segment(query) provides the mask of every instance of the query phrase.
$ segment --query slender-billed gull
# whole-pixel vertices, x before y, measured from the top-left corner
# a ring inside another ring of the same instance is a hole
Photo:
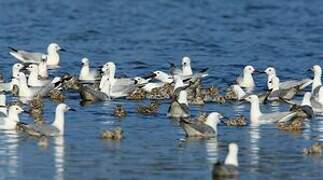
[[[39,74],[40,78],[45,79],[49,78],[48,77],[48,69],[46,61],[47,61],[47,57],[46,55],[42,55],[42,59],[38,66]]]
[[[61,51],[66,51],[60,47],[57,43],[51,43],[50,45],[49,43],[47,50],[47,54],[45,54],[37,52],[29,52],[24,50],[20,50],[10,47],[10,54],[23,63],[40,63],[42,59],[42,55],[46,55],[47,56],[47,60],[46,62],[48,66],[52,67],[56,67],[59,65],[60,57],[58,52]]]
[[[238,77],[236,81],[237,81],[237,83],[240,87],[245,88],[249,91],[252,91],[255,86],[255,83],[252,75],[255,71],[254,67],[250,65],[248,65],[244,67],[243,71],[243,75]]]
[[[113,62],[107,62],[102,69],[105,73],[102,77],[100,83],[100,90],[106,94],[110,97],[115,98],[121,97],[125,97],[137,87],[137,85],[133,79],[127,78],[115,78],[116,66]]]
[[[205,122],[191,121],[189,121],[183,118],[180,119],[180,125],[184,130],[187,137],[194,137],[211,138],[216,136],[217,134],[217,126],[219,122],[220,124],[220,119],[224,117],[219,113],[217,112],[211,112],[207,117]]]
[[[60,103],[56,108],[55,114],[55,118],[52,124],[42,123],[36,123],[30,124],[20,123],[19,125],[27,134],[41,137],[42,136],[48,136],[46,137],[53,136],[63,136],[64,134],[65,114],[65,112],[70,111],[75,111],[75,109],[71,108],[70,107],[63,103]]]
[[[260,109],[259,98],[255,95],[251,95],[247,97],[246,96],[246,100],[251,103],[250,114],[250,119],[252,123],[261,123],[280,122],[285,122],[289,120],[294,117],[297,113],[297,112],[290,111],[282,112],[263,113],[262,113]]]
[[[50,80],[46,79],[40,79],[39,76],[39,69],[38,65],[34,64],[32,64],[27,67],[27,68],[30,72],[30,74],[28,78],[28,85],[34,87],[41,87],[47,85],[49,82],[50,84]]]
[[[168,117],[177,118],[185,117],[189,117],[190,115],[188,107],[187,94],[186,90],[179,88],[179,89],[175,91],[173,96],[174,96],[168,110]]]
[[[89,59],[85,57],[81,60],[82,62],[82,66],[79,76],[79,80],[84,81],[92,81],[99,80],[100,78],[99,73],[97,69],[91,69],[90,67],[90,63]]]
[[[8,115],[1,116],[0,119],[0,129],[14,130],[15,129],[17,124],[20,120],[19,118],[19,114],[24,111],[21,107],[16,105],[11,105],[13,106],[10,106],[8,111]]]
[[[289,89],[294,87],[297,86],[300,88],[298,89],[303,89],[312,83],[312,80],[310,79],[304,79],[302,80],[290,80],[282,82],[279,83],[279,88],[282,89]],[[273,77],[278,77],[276,71],[274,67],[267,67],[264,72],[267,74],[267,86],[268,90],[271,90],[272,88],[272,83],[270,83]]]
[[[230,143],[228,147],[229,149],[228,153],[225,160],[224,164],[218,161],[217,163],[213,165],[212,176],[213,174],[213,179],[217,179],[226,178],[232,177],[231,178],[239,176],[238,165],[238,145],[235,143]]]

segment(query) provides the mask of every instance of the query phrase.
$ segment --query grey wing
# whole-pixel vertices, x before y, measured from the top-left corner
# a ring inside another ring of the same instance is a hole
[[[45,54],[34,52],[29,52],[22,50],[18,50],[18,52],[16,53],[20,54],[23,59],[28,62],[31,61],[40,62],[42,58],[41,57]]]
[[[318,97],[319,91],[322,86],[321,84],[320,86],[316,87],[313,91],[312,96],[314,97]]]
[[[87,99],[86,97],[89,95],[93,96],[96,100],[103,100],[101,101],[107,100],[109,99],[107,95],[104,93],[100,91],[98,91],[93,88],[89,86],[82,86],[80,90],[80,95],[82,96],[82,100],[83,98]]]
[[[51,90],[53,90],[55,88],[55,84],[51,83],[48,83],[47,85],[40,88],[37,92],[37,94],[40,94],[43,98],[43,96],[47,96]]]
[[[290,100],[291,99],[296,95],[297,91],[297,87],[293,87],[293,88],[286,89],[282,89],[280,92],[280,97],[286,99]]]
[[[181,121],[181,125],[189,137],[190,136],[201,136],[199,135],[208,136],[214,136],[216,132],[209,126],[205,124],[201,123],[193,123],[185,121]]]
[[[273,91],[269,94],[268,99],[268,100],[272,100],[270,101],[274,100],[278,100],[280,96],[280,92],[281,94],[280,90],[275,90],[277,91]]]
[[[294,112],[291,112],[287,111],[289,112],[277,112],[265,114],[264,113],[261,117],[261,119],[268,121],[275,122],[286,122],[290,120],[292,118],[298,113]]]
[[[119,78],[121,79],[116,79],[116,80],[115,84],[120,85],[130,85],[135,84],[135,81],[133,79],[125,78]]]
[[[312,80],[310,79],[304,79],[300,81],[296,80],[292,80],[286,81],[280,83],[279,86],[282,89],[287,89],[299,86],[300,88],[301,89],[302,89],[311,84],[312,82]]]
[[[238,77],[237,77],[236,81],[239,86],[242,82],[243,78],[240,76]]]
[[[130,84],[128,81],[128,84],[118,84],[113,86],[111,90],[112,93],[117,93],[122,92],[127,94],[133,91],[134,91],[137,86],[134,84]]]
[[[312,107],[316,110],[323,110],[323,105],[315,99],[316,98],[311,97],[311,103]]]
[[[59,134],[59,130],[55,127],[51,125],[47,124],[43,123],[45,124],[38,125],[34,124],[31,128],[36,131],[45,136],[55,136]]]
[[[7,116],[5,113],[0,111],[0,119],[6,118]]]

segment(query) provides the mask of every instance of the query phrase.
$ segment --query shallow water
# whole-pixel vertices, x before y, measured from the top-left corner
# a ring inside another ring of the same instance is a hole
[[[308,1],[304,0],[286,1],[251,0],[185,1],[158,0],[154,1],[121,1],[89,0],[35,1],[12,0],[0,2],[0,70],[9,79],[12,65],[15,61],[8,53],[8,46],[44,51],[50,42],[55,41],[69,51],[62,54],[61,69],[51,72],[55,74],[69,73],[78,74],[80,67],[80,59],[86,55],[94,66],[98,66],[109,60],[116,61],[118,75],[125,74],[130,76],[141,75],[156,69],[168,70],[168,61],[179,62],[183,55],[191,56],[193,66],[196,70],[209,67],[209,76],[205,81],[205,85],[214,85],[224,88],[234,80],[244,65],[251,64],[260,70],[270,65],[276,67],[281,79],[311,77],[305,70],[315,64],[321,64],[323,52],[322,24],[323,12],[323,1],[319,0]],[[211,179],[211,164],[225,158],[228,142],[238,142],[239,148],[240,179],[319,179],[323,174],[322,170],[323,166],[322,158],[302,156],[301,150],[316,140],[323,141],[323,118],[316,118],[307,123],[306,129],[298,134],[287,133],[279,130],[273,125],[239,128],[220,126],[218,138],[209,140],[189,140],[185,142],[180,141],[184,134],[177,124],[166,117],[169,101],[163,101],[159,113],[154,116],[143,116],[134,112],[137,106],[146,102],[118,100],[84,106],[80,106],[77,94],[68,94],[67,103],[78,111],[66,113],[66,135],[62,138],[52,139],[48,148],[44,149],[37,146],[37,141],[12,132],[0,132],[0,179],[115,179]],[[200,111],[219,111],[232,118],[239,113],[248,116],[249,104],[228,103],[223,105],[211,104],[190,107],[194,116]],[[99,139],[99,134],[102,129],[110,129],[121,125],[125,132],[125,138],[120,142],[103,141]],[[128,116],[122,120],[110,116],[116,104],[123,104],[128,112]],[[51,122],[56,104],[46,100],[46,118]],[[287,110],[287,106],[281,104],[277,106],[263,105],[264,111]],[[255,75],[259,91],[265,84],[265,75]],[[30,116],[22,115],[22,121],[31,122]]]

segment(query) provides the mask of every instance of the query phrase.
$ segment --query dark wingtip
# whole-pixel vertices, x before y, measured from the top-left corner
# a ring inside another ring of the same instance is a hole
[[[8,48],[13,51],[16,52],[18,52],[18,50],[14,48],[9,46]]]
[[[205,68],[200,71],[202,73],[203,73],[209,70],[209,68]]]

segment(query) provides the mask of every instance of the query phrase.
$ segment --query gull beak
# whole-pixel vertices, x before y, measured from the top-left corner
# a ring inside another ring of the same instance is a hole
[[[152,78],[156,77],[156,74],[152,72],[152,73],[147,74],[143,76],[143,78],[148,79],[148,78]]]
[[[266,73],[264,71],[254,70],[255,73]]]
[[[30,112],[26,110],[23,110],[23,113],[30,114]]]
[[[66,52],[66,50],[62,48],[60,48],[59,51]]]
[[[77,111],[75,109],[68,107],[68,111]]]
[[[223,116],[221,114],[220,119],[221,122],[226,122],[224,121],[229,120],[229,117]]]
[[[313,68],[310,68],[306,71],[310,72],[313,72]]]

